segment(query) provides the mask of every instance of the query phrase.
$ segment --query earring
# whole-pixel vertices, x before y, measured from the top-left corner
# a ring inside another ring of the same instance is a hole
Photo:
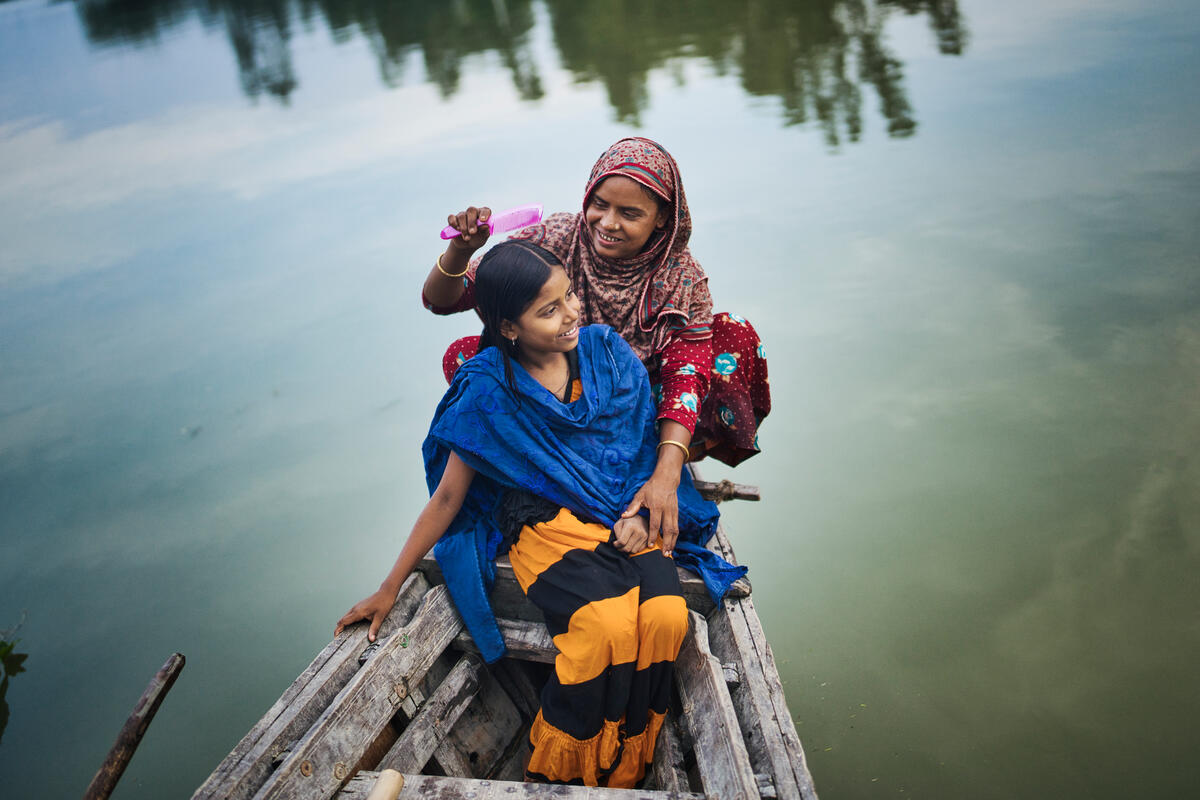
[[[514,348],[517,346],[517,337],[515,336],[510,339],[511,343]]]

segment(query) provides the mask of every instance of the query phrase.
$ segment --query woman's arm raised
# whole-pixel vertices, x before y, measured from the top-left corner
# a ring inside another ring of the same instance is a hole
[[[423,286],[424,297],[435,307],[448,308],[456,305],[464,290],[463,277],[467,271],[471,256],[488,241],[491,229],[483,224],[491,217],[491,208],[470,206],[464,211],[448,215],[448,225],[460,231],[461,235],[449,240],[446,250],[436,261]]]
[[[338,636],[346,626],[362,620],[370,620],[368,640],[374,642],[381,623],[394,604],[401,587],[420,560],[445,532],[461,507],[475,471],[451,451],[439,485],[418,517],[393,567],[377,591],[354,606],[337,621],[334,636]]]

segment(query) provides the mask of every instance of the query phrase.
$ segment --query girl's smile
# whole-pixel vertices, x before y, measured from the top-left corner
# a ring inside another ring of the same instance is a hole
[[[515,321],[503,323],[502,334],[509,338],[516,337],[520,348],[522,364],[527,360],[539,361],[549,354],[566,352],[577,346],[581,304],[564,269],[560,266],[555,266],[536,298]]]

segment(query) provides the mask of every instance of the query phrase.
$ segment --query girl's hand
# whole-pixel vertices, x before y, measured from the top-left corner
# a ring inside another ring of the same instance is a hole
[[[647,547],[654,545],[660,534],[662,538],[662,548],[664,555],[670,556],[679,534],[678,525],[678,505],[677,492],[679,479],[677,474],[673,476],[660,470],[656,470],[649,480],[638,490],[628,508],[623,512],[622,517],[628,519],[634,517],[643,506],[649,510],[649,523]]]
[[[353,624],[361,620],[370,620],[370,627],[368,633],[368,641],[374,642],[382,622],[396,601],[396,593],[381,589],[353,606],[337,623],[334,636],[337,637],[347,625]]]
[[[643,550],[648,546],[649,532],[645,518],[639,515],[628,518],[622,518],[617,520],[612,529],[614,535],[616,548],[622,552],[632,555]]]
[[[489,220],[492,214],[491,209],[487,207],[476,207],[472,206],[463,211],[447,216],[449,226],[460,232],[460,236],[450,239],[450,247],[471,252],[478,250],[486,243],[490,235],[490,227],[484,224]]]

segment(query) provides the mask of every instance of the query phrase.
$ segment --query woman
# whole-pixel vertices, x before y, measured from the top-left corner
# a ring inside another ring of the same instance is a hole
[[[757,426],[771,409],[765,356],[753,327],[739,316],[713,313],[705,274],[688,249],[691,220],[678,168],[673,158],[657,142],[637,137],[619,140],[596,161],[585,189],[582,213],[557,213],[511,238],[532,241],[554,253],[565,266],[581,301],[583,322],[607,324],[622,335],[649,370],[658,408],[660,446],[657,467],[626,510],[626,517],[648,508],[651,542],[661,533],[670,547],[678,533],[675,493],[684,462],[708,455],[733,465],[758,452]],[[489,209],[472,207],[447,219],[462,235],[451,240],[424,283],[423,301],[433,313],[448,314],[475,307],[473,253],[487,242]],[[448,376],[476,351],[474,336],[453,344],[443,365]]]
[[[494,661],[506,651],[487,598],[494,571],[493,559],[508,546],[515,575],[530,600],[540,607],[559,652],[531,732],[527,779],[632,788],[644,776],[669,701],[673,664],[688,625],[674,563],[696,568],[716,602],[746,568],[731,566],[702,546],[717,526],[717,507],[701,499],[690,482],[682,482],[677,491],[681,537],[674,553],[661,541],[651,545],[644,516],[622,517],[622,512],[656,466],[655,410],[645,369],[626,342],[606,326],[580,327],[580,302],[556,256],[529,242],[515,241],[493,247],[478,266],[476,292],[485,327],[478,354],[458,370],[435,415],[423,449],[431,497],[383,585],[339,620],[335,636],[348,624],[368,618],[371,641],[416,562],[433,545],[455,603],[486,660]]]

